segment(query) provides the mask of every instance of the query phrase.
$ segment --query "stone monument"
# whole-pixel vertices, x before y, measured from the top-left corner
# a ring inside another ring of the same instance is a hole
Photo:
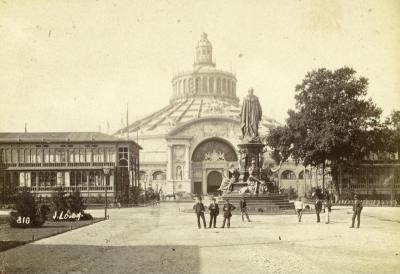
[[[223,192],[222,201],[229,199],[234,204],[238,205],[242,196],[246,195],[247,202],[249,211],[254,212],[273,212],[273,214],[280,213],[284,211],[292,212],[293,204],[288,199],[286,195],[271,191],[266,184],[271,182],[270,177],[264,178],[266,173],[261,181],[261,173],[263,165],[263,155],[266,151],[265,146],[261,141],[259,134],[259,124],[262,118],[262,109],[258,99],[254,94],[254,89],[249,89],[248,94],[243,101],[240,113],[241,125],[241,141],[238,145],[239,151],[239,171],[236,176],[229,178],[225,175],[219,190]],[[277,169],[269,168],[269,176],[276,172],[281,168],[282,161]]]

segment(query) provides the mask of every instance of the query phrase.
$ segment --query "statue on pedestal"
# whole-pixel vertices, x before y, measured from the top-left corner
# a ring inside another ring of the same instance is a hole
[[[258,129],[259,127],[259,123],[262,118],[262,109],[257,96],[253,95],[254,91],[252,88],[248,90],[248,95],[243,99],[241,111],[240,113],[242,138],[244,139],[248,139],[249,142],[260,141]]]

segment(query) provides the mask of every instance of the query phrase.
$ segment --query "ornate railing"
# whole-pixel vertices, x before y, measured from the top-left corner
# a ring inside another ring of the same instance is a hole
[[[86,186],[71,186],[67,187],[53,186],[41,186],[37,187],[33,186],[29,187],[21,187],[19,186],[15,188],[18,190],[25,190],[31,192],[45,192],[54,191],[61,188],[66,192],[72,192],[78,190],[82,192],[95,191],[93,192],[105,191],[105,186],[89,186],[89,188]],[[107,191],[113,191],[113,187],[111,186],[107,186]]]

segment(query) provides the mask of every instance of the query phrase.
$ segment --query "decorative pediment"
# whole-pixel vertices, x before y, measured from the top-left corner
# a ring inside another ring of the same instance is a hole
[[[213,152],[206,152],[204,155],[204,161],[225,161],[225,156],[224,152],[218,152],[215,150],[211,151]]]

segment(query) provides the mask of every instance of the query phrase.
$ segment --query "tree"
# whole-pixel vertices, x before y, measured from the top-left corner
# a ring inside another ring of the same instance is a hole
[[[321,166],[325,175],[325,168],[329,165],[332,171],[333,180],[336,192],[340,194],[341,168],[343,164],[357,162],[368,156],[371,151],[375,151],[383,144],[381,139],[385,128],[380,121],[381,110],[370,99],[366,99],[368,84],[368,80],[363,77],[357,77],[355,69],[344,67],[333,71],[323,68],[307,73],[301,84],[297,85],[295,89],[295,98],[296,102],[295,109],[287,111],[289,115],[285,126],[272,130],[270,135],[277,136],[283,132],[282,137],[271,137],[274,141],[270,140],[269,144],[276,152],[278,143],[285,146],[285,150],[291,147],[290,156],[298,162],[302,162],[305,166],[309,165],[317,167]]]
[[[81,195],[79,190],[78,189],[76,190],[70,194],[67,200],[68,208],[69,209],[71,213],[80,214],[78,213],[83,213],[86,208],[85,204],[84,206],[84,201],[82,196]]]

